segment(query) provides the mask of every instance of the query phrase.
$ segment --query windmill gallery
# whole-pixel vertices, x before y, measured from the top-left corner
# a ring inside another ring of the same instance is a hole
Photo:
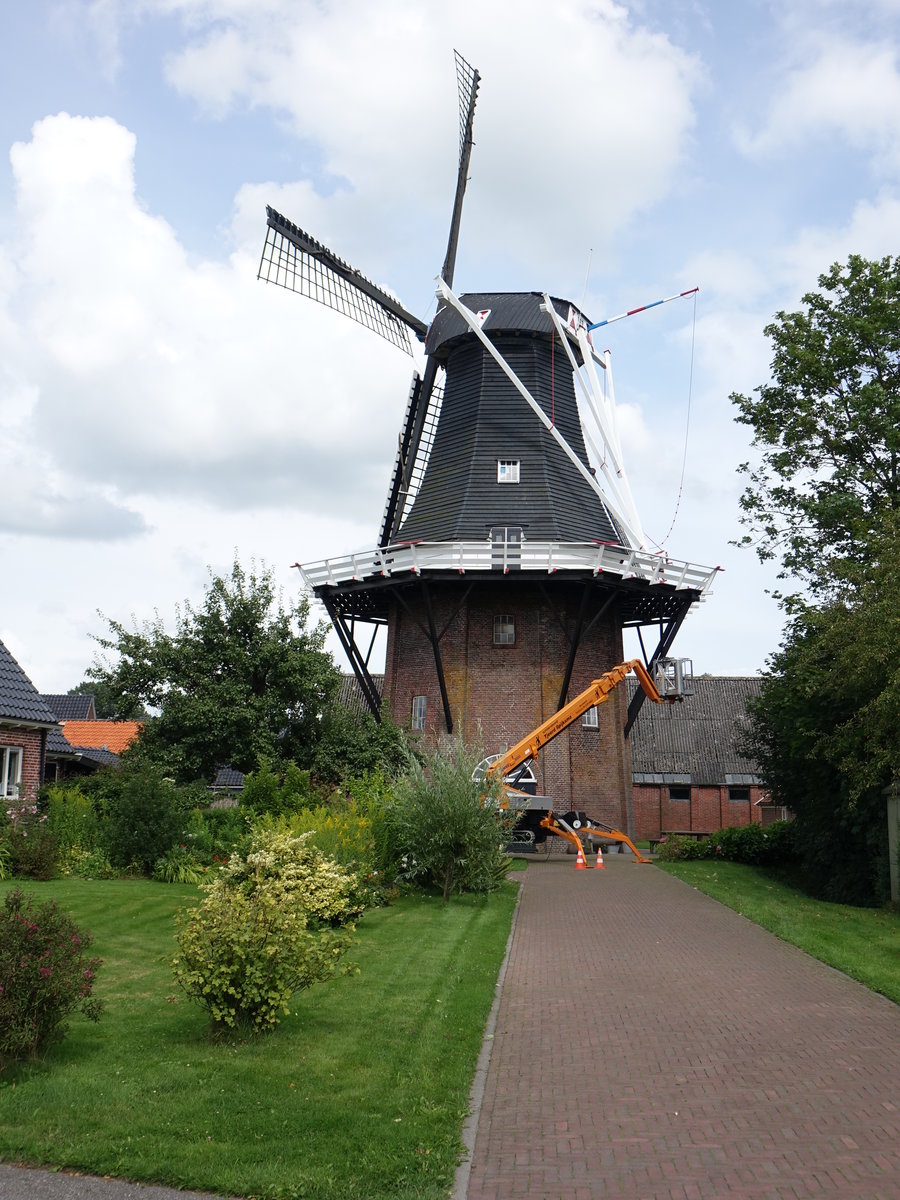
[[[708,592],[716,572],[649,551],[625,473],[617,428],[609,356],[594,351],[589,319],[570,301],[539,292],[453,293],[453,280],[479,75],[456,55],[460,100],[460,155],[450,235],[437,290],[439,307],[430,327],[309,235],[270,208],[259,277],[330,306],[408,351],[424,343],[424,365],[414,372],[377,545],[357,553],[301,566],[305,582],[326,608],[368,705],[377,717],[383,700],[369,667],[378,632],[386,631],[384,697],[394,718],[433,738],[446,731],[499,751],[560,708],[592,679],[623,659],[623,629],[636,628],[650,669],[669,654],[685,615]],[[628,735],[644,696],[639,690],[628,706],[624,690],[555,740],[535,764],[533,785],[560,808],[585,809],[598,819],[633,832]]]

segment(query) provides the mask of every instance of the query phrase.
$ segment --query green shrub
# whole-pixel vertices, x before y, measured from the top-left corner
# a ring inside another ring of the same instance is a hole
[[[177,845],[157,860],[151,877],[159,882],[185,884],[199,884],[204,879],[205,869],[192,850],[183,845]]]
[[[150,874],[156,862],[179,842],[192,805],[193,796],[166,779],[154,768],[144,765],[122,770],[120,786],[111,791],[106,800],[106,813],[102,828],[108,854],[113,865],[122,868],[135,866],[145,874]]]
[[[675,836],[660,842],[657,856],[660,861],[680,861],[718,858],[751,865],[774,866],[797,861],[797,839],[795,822],[789,821],[778,821],[764,828],[758,824],[723,828],[700,840]]]
[[[7,893],[0,916],[0,1071],[15,1061],[39,1055],[66,1033],[65,1017],[77,1011],[91,1020],[98,1020],[103,1006],[92,994],[95,976],[102,959],[86,957],[92,939],[50,900],[36,906],[32,899],[15,890]]]
[[[115,878],[119,873],[112,866],[106,853],[102,849],[86,850],[76,847],[72,847],[58,857],[57,864],[59,873],[64,876],[88,879],[104,879]]]
[[[509,866],[504,850],[516,821],[515,815],[499,808],[500,782],[475,782],[471,776],[480,759],[457,740],[448,739],[428,754],[424,763],[412,762],[407,774],[398,781],[386,817],[386,849],[391,866],[403,880],[440,887],[445,903],[453,891],[483,893],[497,890]]]
[[[308,844],[308,834],[297,838],[282,828],[256,831],[246,856],[234,854],[220,877],[203,886],[204,898],[199,906],[178,915],[177,932],[180,953],[172,965],[176,980],[190,998],[207,1008],[215,1027],[250,1029],[257,1033],[272,1029],[289,1009],[290,997],[297,991],[349,969],[340,962],[350,943],[349,932],[310,928],[310,924],[342,923],[352,915],[353,879]]]
[[[39,809],[38,804],[28,801],[16,801],[6,811],[8,822],[5,839],[9,849],[9,870],[12,875],[40,880],[52,880],[56,871],[56,843],[47,819],[47,814]]]
[[[764,831],[767,840],[765,858],[766,863],[773,865],[779,865],[797,862],[799,857],[799,851],[798,828],[795,820],[780,820],[765,826]]]
[[[657,859],[661,861],[681,861],[708,858],[713,856],[712,840],[715,835],[699,840],[675,835],[662,840],[659,844],[657,852]]]
[[[67,784],[51,784],[42,793],[48,817],[49,827],[54,837],[59,855],[64,858],[72,848],[87,851],[96,849],[100,843],[100,832],[99,821],[93,800],[77,783]]]
[[[256,771],[248,774],[245,778],[240,800],[241,807],[258,816],[266,815],[276,817],[298,811],[309,805],[314,796],[308,771],[302,770],[293,763],[288,764],[283,774],[279,775],[267,762],[261,761]]]
[[[249,826],[250,816],[247,810],[234,806],[223,808],[197,808],[192,811],[186,826],[183,839],[202,864],[209,866],[226,862],[230,856],[246,838]]]

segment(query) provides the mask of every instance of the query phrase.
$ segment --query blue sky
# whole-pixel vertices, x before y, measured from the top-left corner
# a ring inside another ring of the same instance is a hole
[[[408,387],[410,360],[348,321],[255,279],[269,202],[429,319],[446,240],[458,142],[454,47],[482,72],[456,282],[457,291],[540,289],[580,302],[594,321],[698,284],[698,305],[682,300],[608,328],[629,478],[646,530],[666,542],[671,556],[725,569],[712,596],[689,618],[676,646],[701,672],[753,674],[777,646],[782,618],[767,592],[775,580],[750,552],[737,550],[741,462],[751,457],[746,430],[734,424],[729,396],[765,382],[770,355],[762,330],[777,310],[795,308],[832,261],[897,253],[900,230],[900,2],[579,3],[366,0],[38,0],[0,10],[0,406],[5,434],[0,445],[0,548],[6,576],[0,635],[43,691],[63,690],[82,679],[105,615],[138,622],[202,595],[208,568],[227,570],[235,555],[272,564],[287,591],[300,585],[289,564],[363,549],[375,541]],[[690,408],[684,488],[678,495]]]

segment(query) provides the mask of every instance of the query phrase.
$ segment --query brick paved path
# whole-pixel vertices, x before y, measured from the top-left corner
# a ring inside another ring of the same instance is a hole
[[[653,866],[635,866],[629,856],[610,856],[605,870],[574,871],[572,860],[531,864],[525,875],[478,1123],[467,1200],[618,1197],[624,1200],[833,1200],[900,1199],[900,1008],[800,952]]]

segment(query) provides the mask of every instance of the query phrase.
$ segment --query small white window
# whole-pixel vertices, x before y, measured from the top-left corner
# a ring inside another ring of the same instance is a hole
[[[597,706],[592,706],[583,714],[582,721],[583,728],[595,729],[599,729],[599,723],[598,710]]]
[[[0,796],[16,798],[21,781],[22,759],[22,748],[0,747]]]
[[[493,628],[493,644],[499,646],[515,646],[515,621],[513,616],[508,614],[494,615]]]
[[[425,727],[427,704],[426,696],[422,695],[413,696],[412,703],[412,712],[411,727],[413,731],[423,731]]]
[[[518,484],[520,481],[520,460],[498,460],[497,467],[497,483],[503,483]]]

